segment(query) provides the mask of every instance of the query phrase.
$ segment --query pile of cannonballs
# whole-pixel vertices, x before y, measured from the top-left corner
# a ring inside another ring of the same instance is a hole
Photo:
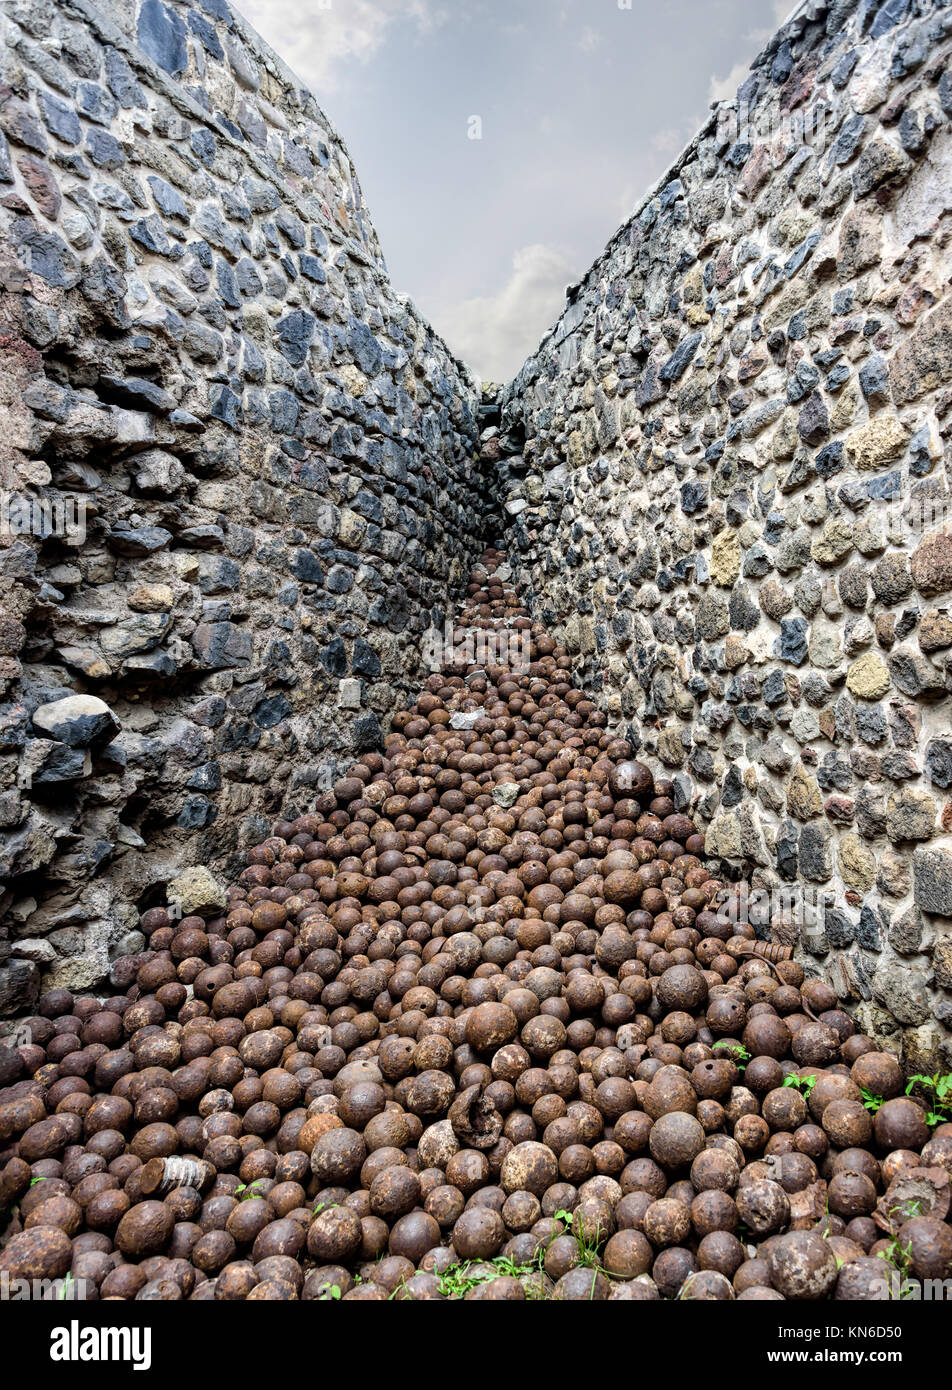
[[[220,917],[175,919],[155,906],[141,916],[149,949],[118,964],[123,993],[105,1000],[54,990],[41,997],[24,1046],[0,1048],[0,1268],[11,1279],[84,1280],[85,1296],[103,1299],[342,1300],[536,1299],[868,1299],[888,1297],[899,1281],[952,1276],[952,1134],[907,1087],[899,1062],[857,1031],[828,985],[759,947],[754,930],[723,910],[734,889],[705,866],[702,834],[675,806],[673,783],[653,776],[570,677],[569,655],[527,617],[490,550],[472,576],[461,620],[486,638],[509,634],[531,648],[526,666],[445,664],[410,710],[396,714],[381,752],[368,753],[305,813],[252,849]]]

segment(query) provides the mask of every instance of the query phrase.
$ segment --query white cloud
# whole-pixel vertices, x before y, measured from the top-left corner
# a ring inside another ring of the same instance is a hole
[[[396,22],[412,22],[422,33],[443,22],[447,13],[430,0],[323,0],[241,0],[241,12],[248,21],[317,95],[339,85],[343,75],[342,66],[350,61],[368,62],[380,48],[390,27]]]
[[[649,143],[652,149],[662,155],[674,156],[681,150],[686,143],[686,137],[680,128],[672,126],[655,131],[649,138]]]
[[[635,208],[644,196],[646,185],[631,179],[626,179],[621,185],[614,201],[614,215],[617,223],[627,221],[631,216]]]
[[[744,44],[750,44],[758,53],[790,16],[794,8],[794,0],[771,0],[772,23],[765,27],[754,28],[743,36]],[[715,74],[710,77],[709,88],[709,101],[732,100],[736,95],[738,87],[746,80],[750,71],[750,60],[743,60],[734,65],[728,74],[722,79]]]
[[[725,78],[720,78],[715,75],[711,76],[709,84],[709,101],[733,100],[739,87],[749,74],[749,62],[742,61],[734,65]]]
[[[544,244],[533,244],[514,253],[511,275],[496,295],[464,300],[433,314],[433,321],[452,349],[486,380],[509,380],[535,348],[542,335],[555,321],[564,306],[565,287],[575,278],[575,270],[558,250]]]
[[[770,22],[765,26],[757,26],[744,35],[744,41],[754,44],[759,48],[768,42],[792,14],[794,7],[790,0],[772,0]]]

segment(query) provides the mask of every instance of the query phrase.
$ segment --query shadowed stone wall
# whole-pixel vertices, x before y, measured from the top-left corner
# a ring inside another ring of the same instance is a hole
[[[238,846],[261,838],[279,810],[304,811],[357,751],[376,744],[394,701],[419,683],[421,640],[479,549],[484,487],[471,468],[479,405],[478,385],[406,299],[394,292],[345,146],[310,94],[223,0],[125,0],[99,8],[82,0],[10,0],[2,6],[0,97],[0,682],[0,1015],[28,1008],[39,986],[97,987],[118,951],[137,947],[137,906],[165,900],[168,882],[186,864],[223,869]]]

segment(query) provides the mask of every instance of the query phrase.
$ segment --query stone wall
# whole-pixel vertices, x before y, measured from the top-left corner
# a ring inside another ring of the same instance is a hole
[[[501,423],[484,437],[484,455],[497,464],[523,584],[536,614],[585,661],[590,686],[649,762],[665,767],[707,831],[708,850],[763,888],[831,895],[824,915],[773,896],[763,930],[798,942],[811,969],[825,971],[870,1030],[901,1044],[911,1065],[952,1064],[952,702],[952,529],[948,524],[952,380],[952,9],[913,0],[839,0],[803,6],[756,61],[735,102],[722,105],[580,283],[570,289],[564,314],[503,396]]]
[[[165,900],[167,882],[186,864],[225,868],[236,847],[263,836],[278,811],[304,811],[359,749],[376,743],[394,700],[419,682],[422,638],[479,549],[484,487],[471,466],[479,402],[477,383],[390,282],[345,146],[310,94],[223,0],[117,0],[98,9],[86,0],[10,0],[2,6],[0,98],[0,501],[0,1015],[28,1007],[40,983],[86,989],[103,983],[116,951],[136,948],[137,907]]]

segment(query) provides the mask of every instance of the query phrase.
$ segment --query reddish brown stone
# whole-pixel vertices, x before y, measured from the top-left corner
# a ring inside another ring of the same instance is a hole
[[[771,160],[769,147],[765,145],[760,145],[755,148],[745,164],[738,182],[738,188],[748,199],[753,199],[768,180],[771,170]]]
[[[59,214],[62,198],[54,178],[48,167],[40,160],[32,156],[24,156],[18,159],[17,164],[35,206],[47,219],[56,220]]]
[[[952,536],[947,532],[935,532],[925,537],[912,556],[911,571],[916,588],[924,595],[933,595],[948,592],[952,586]]]

